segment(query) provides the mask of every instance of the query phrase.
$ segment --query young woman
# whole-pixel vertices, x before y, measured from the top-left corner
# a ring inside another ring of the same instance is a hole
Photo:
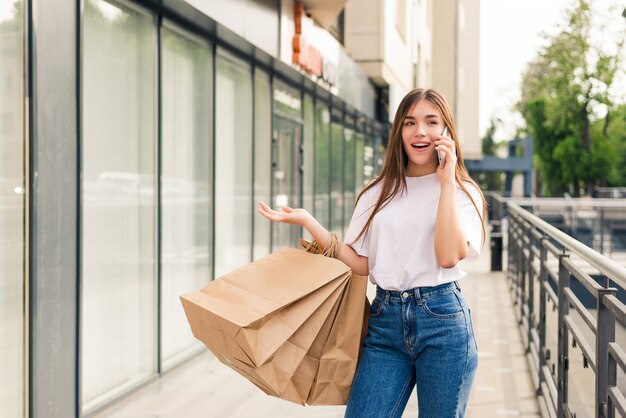
[[[459,260],[477,260],[485,234],[483,216],[486,206],[482,193],[465,169],[450,109],[444,97],[435,90],[416,89],[407,94],[399,105],[391,130],[385,161],[380,175],[368,184],[359,195],[353,216],[338,256],[358,275],[368,275],[376,287],[376,296],[372,304],[367,334],[349,397],[345,416],[351,418],[401,417],[414,386],[417,390],[419,418],[450,418],[463,417],[477,366],[477,351],[469,310],[457,282],[466,274],[457,267]],[[330,233],[305,210],[285,207],[279,214],[260,201],[259,212],[272,221],[303,225],[319,244],[329,242]],[[442,167],[438,160],[438,150],[446,157]]]

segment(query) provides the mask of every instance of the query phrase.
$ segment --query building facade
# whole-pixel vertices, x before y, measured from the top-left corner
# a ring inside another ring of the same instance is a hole
[[[480,0],[361,0],[347,2],[345,8],[345,47],[350,54],[365,70],[381,93],[379,99],[383,100],[386,113],[380,116],[391,122],[398,106],[405,93],[415,87],[435,88],[443,93],[452,108],[465,158],[482,159],[481,143],[478,125],[479,115],[479,48]]]
[[[177,296],[284,246],[297,246],[303,231],[292,226],[272,224],[255,213],[260,199],[276,207],[305,207],[322,223],[341,236],[348,225],[357,193],[380,169],[390,118],[404,93],[417,85],[435,84],[434,32],[412,22],[424,22],[431,29],[436,12],[433,0],[372,3],[382,15],[373,16],[357,1],[223,0],[57,0],[10,0],[0,10],[0,286],[0,401],[3,417],[89,417],[99,412],[203,350],[188,328]]]
[[[481,139],[478,125],[479,117],[479,74],[480,0],[439,0],[433,3],[433,19],[435,23],[433,27],[432,60],[432,86],[442,92],[450,103],[457,126],[457,132],[463,147],[463,154],[466,159],[482,159]]]

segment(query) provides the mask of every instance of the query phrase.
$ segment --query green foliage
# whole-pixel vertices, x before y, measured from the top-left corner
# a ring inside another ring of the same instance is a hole
[[[620,54],[605,52],[602,48],[591,43],[590,38],[592,14],[589,0],[577,0],[568,12],[566,23],[557,34],[547,39],[547,44],[527,67],[522,79],[522,98],[518,106],[526,122],[528,132],[534,139],[535,157],[540,195],[559,196],[566,192],[577,196],[581,191],[591,194],[595,185],[615,185],[625,179],[623,133],[620,141],[618,128],[611,125],[623,123],[623,109],[621,118],[593,120],[601,107],[608,109],[608,118],[615,110],[608,93],[620,64]],[[618,52],[623,44],[623,39],[618,42]]]
[[[473,176],[477,182],[484,190],[495,191],[503,191],[504,188],[503,173],[497,172],[482,172],[474,175]],[[482,139],[482,153],[486,156],[495,156],[498,149],[507,143],[497,143],[494,139],[494,135],[497,129],[497,121],[492,119],[484,137]]]
[[[601,143],[599,146],[598,154],[607,158],[606,166],[603,171],[607,174],[607,186],[616,187],[622,187],[626,185],[626,105],[622,105],[609,114],[609,119],[599,121],[593,126],[592,131],[594,138],[599,138],[606,139],[606,143]]]

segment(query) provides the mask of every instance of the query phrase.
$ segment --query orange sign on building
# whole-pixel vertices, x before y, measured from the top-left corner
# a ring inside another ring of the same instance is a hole
[[[302,23],[304,12],[304,5],[300,2],[294,2],[294,9],[295,33],[292,41],[293,49],[293,63],[299,65],[306,71],[318,77],[322,78],[323,74],[324,61],[322,56],[318,49],[309,44],[302,32]]]

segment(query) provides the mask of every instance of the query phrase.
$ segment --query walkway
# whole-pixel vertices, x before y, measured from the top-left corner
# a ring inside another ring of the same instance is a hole
[[[489,245],[487,244],[479,262],[465,265],[465,270],[470,273],[461,282],[462,290],[472,311],[479,352],[479,367],[468,405],[466,418],[487,418],[505,416],[536,417],[540,415],[521,339],[504,273],[498,272],[489,272]],[[104,413],[99,414],[97,418],[205,418],[341,418],[345,407],[303,407],[266,395],[238,374],[222,364],[207,351],[147,386]],[[415,417],[417,413],[417,400],[414,391],[403,417]],[[371,296],[373,289],[372,285],[367,293]]]

